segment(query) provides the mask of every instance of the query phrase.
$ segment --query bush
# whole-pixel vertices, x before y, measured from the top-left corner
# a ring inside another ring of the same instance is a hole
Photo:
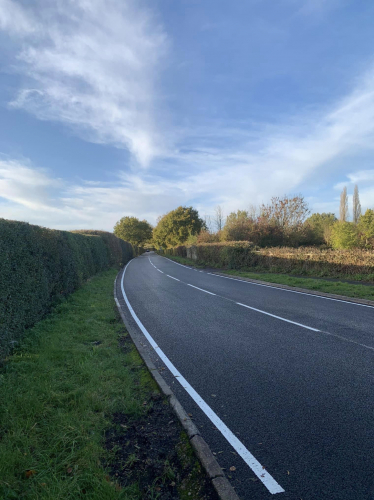
[[[331,242],[334,249],[350,249],[355,248],[359,246],[359,240],[357,231],[357,227],[353,223],[340,221],[335,223],[332,227],[331,234]]]
[[[104,231],[86,231],[81,234],[53,230],[20,222],[0,219],[0,360],[6,356],[21,337],[24,330],[32,326],[46,314],[63,298],[70,294],[91,276],[110,267],[123,265],[134,256],[131,245]]]
[[[188,257],[198,261],[199,263],[210,266],[226,267],[230,269],[237,269],[243,267],[249,267],[253,265],[253,261],[257,254],[253,251],[257,248],[252,243],[244,241],[245,242],[229,242],[217,244],[214,243],[198,245],[193,247],[187,248],[186,252]]]
[[[369,248],[374,248],[374,210],[370,209],[367,209],[364,215],[360,216],[358,227],[359,234],[361,241],[362,246]]]

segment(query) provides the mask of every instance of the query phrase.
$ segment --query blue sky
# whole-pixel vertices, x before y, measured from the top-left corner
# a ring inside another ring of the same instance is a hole
[[[346,185],[351,195],[357,182],[363,208],[374,208],[374,3],[370,0],[130,0],[0,0],[0,217],[15,219],[60,229],[95,228],[110,230],[119,218],[130,214],[154,223],[158,216],[182,204],[196,206],[202,216],[214,214],[214,206],[221,205],[225,213],[269,201],[272,195],[303,193],[314,211],[338,211],[340,189]]]

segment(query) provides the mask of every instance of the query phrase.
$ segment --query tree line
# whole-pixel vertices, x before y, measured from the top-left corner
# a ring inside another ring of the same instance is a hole
[[[303,246],[326,246],[334,248],[374,248],[374,209],[369,209],[362,215],[358,186],[354,187],[352,210],[352,218],[350,222],[347,188],[343,189],[340,199],[339,218],[333,213],[311,213],[308,203],[301,194],[293,196],[273,197],[269,203],[258,206],[251,205],[247,210],[238,210],[225,216],[221,206],[217,206],[213,216],[200,217],[198,211],[192,207],[180,207],[158,218],[156,226],[152,227],[146,220],[141,221],[134,217],[125,217],[118,221],[114,228],[115,235],[138,246],[151,245],[158,247],[174,247],[179,245],[236,241],[248,241],[259,247],[286,246],[294,247]]]

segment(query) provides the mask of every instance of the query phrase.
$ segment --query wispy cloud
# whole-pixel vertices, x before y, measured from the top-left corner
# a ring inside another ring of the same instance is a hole
[[[167,49],[167,37],[150,10],[131,0],[116,1],[112,0],[57,0],[46,7],[43,2],[34,2],[32,8],[24,8],[14,1],[0,0],[0,26],[18,38],[22,47],[18,55],[18,70],[28,77],[29,84],[23,88],[13,102],[13,106],[27,110],[43,120],[58,120],[74,128],[81,135],[94,142],[107,143],[130,150],[141,166],[145,166],[162,151],[164,142],[159,131],[160,117],[157,113],[159,103],[157,99],[157,81]]]
[[[328,13],[332,10],[342,6],[348,0],[287,0],[290,2],[298,9],[298,13],[305,16],[315,16],[319,17]]]
[[[57,0],[41,10],[42,2],[34,2],[27,8],[14,1],[0,0],[0,25],[19,41],[18,70],[27,76],[29,84],[20,90],[12,105],[27,110],[43,120],[58,120],[74,128],[77,133],[91,140],[129,149],[142,166],[151,166],[148,170],[134,169],[132,173],[113,173],[113,183],[67,180],[57,188],[53,176],[21,162],[8,161],[0,170],[0,197],[9,200],[1,205],[4,216],[17,217],[55,227],[98,227],[110,230],[122,215],[136,215],[154,222],[158,216],[180,204],[194,204],[203,213],[209,213],[216,204],[222,204],[227,212],[268,200],[272,195],[297,192],[313,178],[322,178],[344,165],[338,175],[353,183],[362,183],[362,204],[367,207],[372,203],[371,171],[352,172],[347,159],[358,152],[374,150],[374,70],[356,79],[350,93],[319,109],[300,109],[297,115],[277,116],[273,123],[235,122],[230,124],[201,118],[190,126],[173,129],[161,120],[159,78],[168,50],[168,37],[149,8],[129,0]],[[313,200],[316,209],[323,205],[323,200]],[[13,28],[12,17],[19,20],[17,29]],[[297,2],[306,8],[311,2]],[[173,137],[168,144],[164,137]],[[326,1],[314,5],[326,6]]]
[[[52,203],[50,196],[51,189],[61,187],[61,179],[51,179],[46,172],[31,167],[28,162],[22,162],[9,159],[0,160],[0,197],[24,207],[26,209],[31,209],[35,211],[44,210],[51,207]]]
[[[0,29],[4,30],[14,35],[18,35],[20,36],[37,32],[38,27],[38,23],[31,13],[27,12],[23,7],[11,0],[0,0]]]

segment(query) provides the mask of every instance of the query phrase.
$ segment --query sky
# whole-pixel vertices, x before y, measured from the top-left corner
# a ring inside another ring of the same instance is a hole
[[[340,192],[346,185],[350,198],[357,183],[363,210],[374,206],[374,2],[369,0],[35,0],[0,0],[0,217],[24,221],[56,229],[111,229],[122,216],[135,216],[155,224],[158,217],[181,205],[195,206],[202,217],[213,214],[219,204],[225,213],[269,202],[272,196],[303,193],[313,212],[338,212]]]

